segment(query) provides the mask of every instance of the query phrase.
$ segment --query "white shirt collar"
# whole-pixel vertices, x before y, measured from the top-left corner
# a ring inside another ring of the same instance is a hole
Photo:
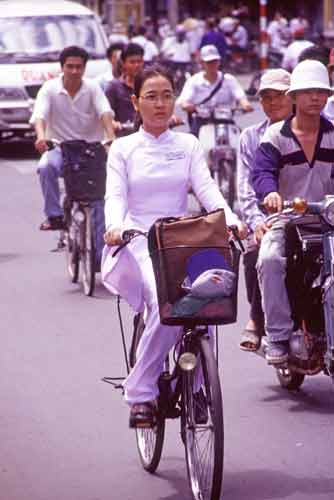
[[[203,71],[202,70],[201,75],[202,83],[209,86],[217,84],[219,80],[220,80],[222,76],[222,72],[220,71],[218,71],[217,80],[216,78],[215,82],[211,83],[206,79],[204,75],[206,73]]]
[[[141,126],[139,130],[139,131],[143,137],[152,141],[160,142],[164,142],[169,139],[171,138],[172,134],[171,130],[169,128],[157,137],[144,130],[143,126]]]
[[[61,73],[57,79],[57,93],[63,93],[67,95],[68,95],[68,93],[63,84],[63,73]],[[79,90],[75,96],[76,97],[79,95],[88,91],[88,87],[86,83],[84,77],[82,80],[81,88],[80,86]]]

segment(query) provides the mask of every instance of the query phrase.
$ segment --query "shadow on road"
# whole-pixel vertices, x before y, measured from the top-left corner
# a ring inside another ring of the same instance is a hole
[[[285,400],[293,404],[287,409],[292,412],[305,412],[319,414],[334,414],[334,399],[333,384],[329,377],[323,376],[322,381],[318,376],[316,380],[317,384],[314,388],[311,384],[307,387],[303,388],[298,391],[290,392],[278,386],[271,386],[270,388],[274,394],[270,396],[263,398],[263,402],[268,403]]]
[[[0,143],[0,157],[6,159],[30,159],[39,158],[39,154],[36,151],[32,142],[24,142],[14,141],[16,142]]]
[[[334,490],[334,478],[326,478],[296,477],[292,475],[273,470],[259,469],[258,470],[238,471],[240,472],[230,474],[226,473],[224,485],[224,500],[271,500],[277,498],[281,499],[286,498],[298,493],[305,495],[310,495],[310,498],[315,499],[321,494],[329,494],[328,498],[331,498]]]
[[[175,491],[173,494],[165,496],[159,496],[158,500],[187,500],[192,498],[187,478],[184,459],[174,457],[169,459],[174,461],[179,460],[182,465],[182,474],[179,469],[168,469],[161,473],[159,472],[154,475],[158,477],[163,480],[166,480],[169,484]],[[166,461],[166,458],[163,460]]]
[[[0,253],[0,264],[5,263],[6,263],[9,261],[16,259],[20,257],[20,254],[12,253]]]

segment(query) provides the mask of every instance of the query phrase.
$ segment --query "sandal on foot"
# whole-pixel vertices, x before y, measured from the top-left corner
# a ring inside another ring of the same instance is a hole
[[[258,350],[260,346],[261,342],[262,333],[261,333],[257,330],[251,330],[246,328],[243,332],[239,346],[241,350],[252,352],[254,352]]]
[[[40,226],[40,230],[44,231],[53,230],[61,230],[66,228],[66,224],[65,224],[63,216],[57,216],[55,217],[48,217]]]
[[[131,406],[129,424],[129,428],[151,428],[155,426],[156,420],[156,405],[152,402],[141,403],[135,404]]]

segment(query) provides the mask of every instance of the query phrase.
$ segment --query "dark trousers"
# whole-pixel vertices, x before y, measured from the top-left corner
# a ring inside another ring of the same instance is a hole
[[[247,298],[250,305],[250,318],[256,322],[260,324],[264,322],[264,317],[262,308],[261,303],[261,295],[259,287],[256,266],[258,255],[258,247],[254,244],[250,243],[250,239],[249,238],[246,253],[243,256],[244,269],[246,286],[247,294]],[[253,234],[249,237],[253,239]]]

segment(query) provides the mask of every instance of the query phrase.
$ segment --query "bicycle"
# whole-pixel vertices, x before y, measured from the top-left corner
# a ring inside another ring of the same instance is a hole
[[[50,148],[58,146],[61,148],[64,160],[64,170],[65,196],[63,202],[65,229],[61,231],[58,246],[65,249],[68,274],[71,282],[76,284],[79,280],[80,262],[82,266],[82,279],[83,289],[86,296],[92,296],[95,289],[95,275],[99,270],[96,243],[98,239],[97,218],[99,213],[103,212],[103,203],[106,175],[106,152],[104,147],[105,143],[89,143],[80,140],[60,142],[52,139],[48,144]],[[103,236],[103,230],[100,235]]]
[[[223,404],[218,368],[218,339],[216,331],[215,344],[216,358],[214,352],[212,339],[208,326],[198,324],[195,318],[184,321],[180,340],[166,358],[163,371],[158,380],[159,394],[157,405],[157,415],[153,427],[135,428],[137,447],[141,463],[146,472],[155,473],[160,461],[164,442],[166,420],[180,418],[180,433],[184,445],[189,483],[194,500],[216,500],[220,499],[223,477],[224,441]],[[144,329],[144,317],[141,312],[134,317],[134,328],[129,355],[126,345],[119,298],[118,309],[127,373],[135,365],[137,349]],[[136,230],[130,230],[123,233],[123,242],[114,253],[115,255],[131,242],[133,238],[147,234]],[[231,239],[234,272],[238,270],[240,252]],[[114,384],[117,388],[122,388],[121,384],[114,383],[115,378],[104,377],[104,381]],[[235,236],[237,231],[232,227],[232,231]]]

